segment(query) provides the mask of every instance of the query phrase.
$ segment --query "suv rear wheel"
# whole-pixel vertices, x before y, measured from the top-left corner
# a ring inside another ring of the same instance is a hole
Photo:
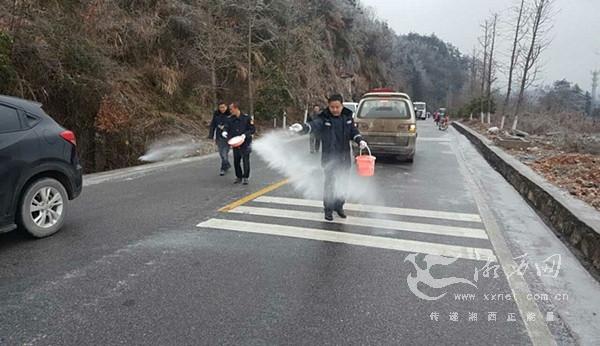
[[[67,192],[63,185],[57,180],[50,178],[44,178],[35,182],[28,187],[23,195],[19,209],[18,216],[18,222],[19,226],[32,236],[37,238],[41,238],[49,236],[57,232],[63,226],[69,205],[69,200]]]

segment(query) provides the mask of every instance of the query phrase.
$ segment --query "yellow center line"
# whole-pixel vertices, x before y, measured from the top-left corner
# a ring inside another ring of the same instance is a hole
[[[277,189],[288,183],[288,178],[281,181],[268,186],[258,191],[246,196],[219,209],[219,212],[227,212],[240,206],[259,197]]]

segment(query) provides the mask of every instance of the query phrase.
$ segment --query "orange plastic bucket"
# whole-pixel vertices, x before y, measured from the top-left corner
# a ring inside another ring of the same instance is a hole
[[[360,151],[359,156],[356,157],[357,172],[359,176],[369,177],[374,176],[375,169],[375,165],[376,157],[372,156],[369,148],[367,148],[369,155],[362,155],[362,148]]]

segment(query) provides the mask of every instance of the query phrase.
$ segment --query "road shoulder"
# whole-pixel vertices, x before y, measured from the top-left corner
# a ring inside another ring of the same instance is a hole
[[[533,292],[544,292],[550,297],[560,297],[564,294],[569,295],[567,300],[548,299],[544,308],[556,310],[579,344],[597,344],[600,340],[600,332],[597,327],[600,323],[600,285],[587,271],[570,251],[510,184],[486,162],[476,149],[464,136],[457,134],[458,150],[464,154],[465,164],[478,173],[477,177],[483,186],[483,196],[497,219],[502,221],[500,226],[514,257],[526,255],[531,262],[541,262],[550,257],[559,254],[562,261],[562,269],[556,278],[544,276],[527,277],[530,288]],[[550,324],[554,336],[561,340],[561,335],[557,335],[556,325]],[[535,267],[528,270],[535,272]]]

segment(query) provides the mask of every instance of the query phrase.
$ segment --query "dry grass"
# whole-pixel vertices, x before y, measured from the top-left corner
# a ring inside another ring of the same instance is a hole
[[[537,171],[541,173],[550,181],[562,188],[568,190],[570,194],[586,202],[600,211],[600,157],[587,154],[562,154],[546,158],[536,160],[531,166]]]
[[[519,117],[518,129],[522,130],[531,134],[540,135],[545,135],[549,133],[555,133],[587,135],[595,134],[600,136],[600,120],[585,117],[580,114],[572,113],[542,114],[528,113]]]
[[[542,114],[528,113],[519,117],[519,120],[517,128],[530,134],[531,136],[530,140],[537,146],[549,146],[553,149],[570,153],[580,153],[585,154],[600,155],[600,119],[595,119],[584,117],[579,114],[568,113],[550,114]],[[481,133],[486,134],[487,129],[492,126],[499,126],[500,121],[499,117],[494,117],[491,125],[483,124],[476,120],[464,122]],[[505,122],[505,129],[509,129],[512,124],[512,120],[510,119]]]

